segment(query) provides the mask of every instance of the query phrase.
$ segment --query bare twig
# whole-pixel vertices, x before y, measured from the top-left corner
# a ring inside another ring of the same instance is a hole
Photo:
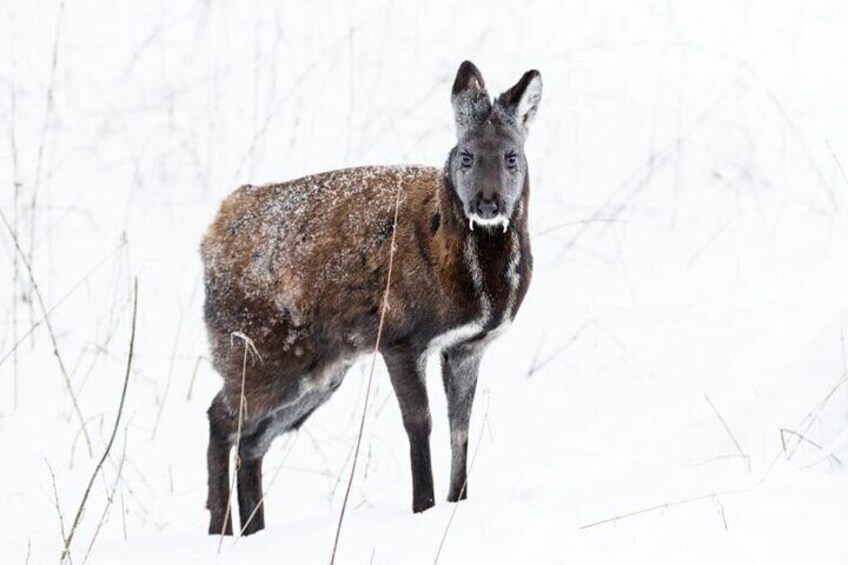
[[[84,284],[96,270],[100,268],[105,262],[126,245],[126,239],[122,238],[121,242],[114,250],[110,252],[97,263],[67,292],[44,313],[40,319],[31,324],[30,328],[15,341],[11,349],[4,353],[0,360],[1,367],[9,357],[14,355],[21,344],[28,337],[44,322],[47,316],[51,314],[60,306]]]
[[[728,531],[728,526],[726,518],[725,509],[720,499],[715,495],[714,499],[719,509],[719,513],[722,520],[723,526],[725,531]]]
[[[59,518],[60,530],[63,540],[65,539],[65,523],[59,500],[58,490],[56,480],[55,472],[45,456],[44,461],[47,466],[51,476],[51,481],[55,507]]]
[[[77,444],[83,432],[83,428],[79,427],[75,433],[74,437],[71,443],[70,453],[68,465],[68,469],[73,469]],[[103,414],[101,413],[94,416],[92,416],[86,419],[86,426],[95,420],[99,419],[100,428],[102,429],[103,418]]]
[[[113,502],[116,491],[121,479],[123,467],[126,459],[127,428],[125,427],[123,450],[121,458],[119,461],[115,479],[107,495],[107,501],[96,528],[82,561],[83,565],[87,562],[99,533],[107,518],[108,514]]]
[[[840,388],[848,382],[848,362],[846,358],[844,332],[841,336],[841,346],[843,365],[843,369],[842,374],[839,379],[831,388],[823,398],[810,410],[792,431],[797,435],[805,435],[812,427],[818,419],[821,412]],[[761,482],[765,481],[782,455],[785,455],[790,460],[802,442],[801,437],[789,451],[785,437],[781,434],[782,449],[777,452],[766,470],[760,479]]]
[[[264,502],[265,499],[273,486],[289,455],[293,449],[299,437],[299,433],[296,434],[289,444],[281,460],[262,495],[246,521],[241,527],[234,543],[244,535],[244,532]]]
[[[829,139],[826,143],[829,151],[830,151],[844,182],[846,183],[846,186],[848,186],[848,178],[841,162],[833,149],[830,144]]]
[[[839,388],[847,382],[848,382],[848,375],[843,374],[840,380],[836,383],[819,403],[807,414],[802,422],[803,426],[804,427],[798,426],[802,430],[797,434],[806,434],[812,427],[817,420],[822,410]],[[787,456],[791,459],[800,444],[800,440]]]
[[[157,412],[151,435],[151,440],[155,440],[157,434],[161,419],[171,386],[173,374],[174,363],[179,344],[183,322],[183,312],[181,311],[172,348],[164,392],[159,400]]]
[[[476,459],[483,435],[484,431],[488,426],[488,407],[484,416],[484,421],[477,439],[473,455],[469,465],[468,473],[460,491],[460,500],[465,492],[468,480],[468,475],[470,475]],[[441,539],[434,559],[434,565],[438,563],[439,558],[455,516],[459,507],[458,501],[454,505]]]
[[[648,513],[655,511],[688,504],[714,498],[720,495],[727,495],[738,494],[749,491],[741,489],[737,489],[702,495],[694,497],[689,497],[673,502],[665,503],[634,511],[622,514],[580,526],[580,530],[618,521],[618,520]]]
[[[10,144],[12,156],[13,212],[12,228],[14,233],[18,235],[20,189],[21,185],[19,178],[19,167],[15,129],[16,125],[16,86],[13,81],[11,89],[10,132]],[[11,294],[12,324],[12,342],[18,342],[18,297],[20,273],[18,255],[13,252],[13,273]],[[18,395],[18,360],[17,351],[15,348],[13,359],[13,407],[17,409]]]
[[[94,455],[90,437],[85,424],[85,419],[82,413],[59,349],[57,341],[49,318],[47,309],[34,275],[31,264],[24,253],[16,234],[6,218],[5,214],[0,211],[0,218],[9,232],[17,252],[28,273],[33,290],[43,314],[45,323],[51,340],[54,354],[57,360],[64,380],[65,386],[71,398],[74,410],[83,429],[83,432],[90,458]]]
[[[816,442],[810,439],[806,436],[793,430],[786,428],[781,428],[780,431],[781,442],[784,453],[787,453],[787,444],[785,436],[788,434],[798,438],[799,442],[796,446],[802,442],[805,442],[821,451],[825,451],[825,448]],[[843,466],[843,462],[834,453],[828,453],[825,455],[841,467]],[[787,454],[787,458],[790,459],[795,452],[795,449],[791,454]]]
[[[532,234],[532,238],[535,239],[552,233],[567,227],[574,226],[582,226],[593,223],[622,223],[623,220],[616,218],[608,218],[596,217],[587,219],[570,221],[554,225],[543,229]]]
[[[740,456],[746,460],[749,472],[751,470],[750,463],[750,458],[746,452],[742,448],[740,444],[731,430],[727,423],[711,400],[708,394],[704,393],[704,397],[734,444]]]
[[[121,510],[122,524],[122,529],[124,541],[127,541],[128,537],[127,533],[126,518],[126,510],[124,494],[122,488],[120,495]]]
[[[590,320],[583,323],[580,328],[576,331],[568,341],[559,347],[552,353],[540,361],[538,359],[541,347],[541,342],[539,348],[528,370],[527,377],[531,377],[556,358],[577,341],[582,334],[593,321]]]
[[[733,459],[747,459],[747,455],[733,454],[725,454],[727,455],[722,455],[708,458],[699,462],[693,463],[693,466],[701,466],[718,461]]]
[[[617,220],[630,204],[650,183],[657,171],[671,163],[676,158],[698,130],[705,124],[722,101],[729,95],[731,88],[729,88],[714,99],[714,101],[699,114],[689,127],[684,131],[664,149],[652,152],[645,161],[616,188],[608,199],[596,209],[594,213],[577,229],[575,234],[566,244],[556,257],[557,261],[566,255],[588,233],[589,229],[600,219],[605,219],[603,228],[613,224],[612,220]]]
[[[330,561],[330,565],[334,565],[344,518],[354,478],[366,417],[374,372],[382,336],[386,313],[388,309],[388,300],[392,276],[399,211],[401,196],[401,185],[399,181],[397,188],[394,216],[386,283],[381,307],[381,311],[366,389],[361,419],[355,445],[354,453],[349,478],[341,508]]]
[[[118,430],[125,402],[131,371],[136,330],[138,287],[137,278],[134,282],[131,332],[124,381],[115,422],[109,439],[103,454],[90,478],[76,513],[70,530],[64,541],[64,547],[60,559],[60,563],[70,558],[70,548],[74,535],[79,524],[92,487],[105,462],[108,457]]]
[[[40,133],[35,175],[30,206],[30,223],[29,246],[27,254],[27,259],[29,263],[33,262],[37,212],[37,201],[42,175],[44,151],[53,109],[53,99],[55,83],[55,78],[58,62],[60,32],[65,5],[65,0],[61,0],[59,6],[53,38],[50,74],[45,97],[45,106],[44,117]],[[35,318],[31,306],[32,302],[30,299],[30,323]]]
[[[191,400],[194,384],[198,371],[201,361],[205,358],[201,355],[199,355],[196,360],[192,373],[186,397],[187,402]]]

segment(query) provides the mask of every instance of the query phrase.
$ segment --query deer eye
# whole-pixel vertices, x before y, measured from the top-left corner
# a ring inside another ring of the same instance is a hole
[[[518,165],[518,160],[517,155],[513,153],[508,153],[505,158],[507,167],[510,169],[516,169]]]
[[[469,153],[466,152],[461,154],[461,165],[463,168],[467,168],[471,166],[473,161],[473,156]]]

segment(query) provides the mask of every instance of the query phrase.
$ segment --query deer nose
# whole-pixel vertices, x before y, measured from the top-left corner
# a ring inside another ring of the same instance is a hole
[[[477,215],[484,219],[492,219],[498,214],[499,208],[497,201],[494,199],[490,199],[478,198],[476,206],[476,211]]]

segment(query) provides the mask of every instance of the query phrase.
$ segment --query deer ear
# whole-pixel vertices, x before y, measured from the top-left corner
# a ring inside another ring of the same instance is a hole
[[[516,84],[498,97],[497,103],[514,116],[520,125],[527,129],[534,119],[541,99],[542,91],[542,83],[541,74],[536,70],[530,70],[524,74]]]
[[[491,112],[491,101],[485,87],[485,83],[481,73],[474,64],[469,61],[464,61],[459,68],[453,85],[451,98],[457,131],[460,137],[471,128],[482,123]]]

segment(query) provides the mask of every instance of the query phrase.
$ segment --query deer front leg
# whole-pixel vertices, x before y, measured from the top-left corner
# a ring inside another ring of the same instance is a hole
[[[413,511],[417,513],[427,510],[434,505],[434,492],[429,438],[431,430],[431,419],[425,379],[426,359],[425,352],[411,351],[404,349],[394,349],[383,353],[389,371],[390,379],[399,403],[405,429],[409,438],[413,491]]]
[[[469,422],[477,383],[479,366],[484,348],[478,344],[462,344],[445,350],[442,355],[443,380],[447,398],[451,440],[451,471],[448,501],[456,502],[467,498],[467,455]]]

